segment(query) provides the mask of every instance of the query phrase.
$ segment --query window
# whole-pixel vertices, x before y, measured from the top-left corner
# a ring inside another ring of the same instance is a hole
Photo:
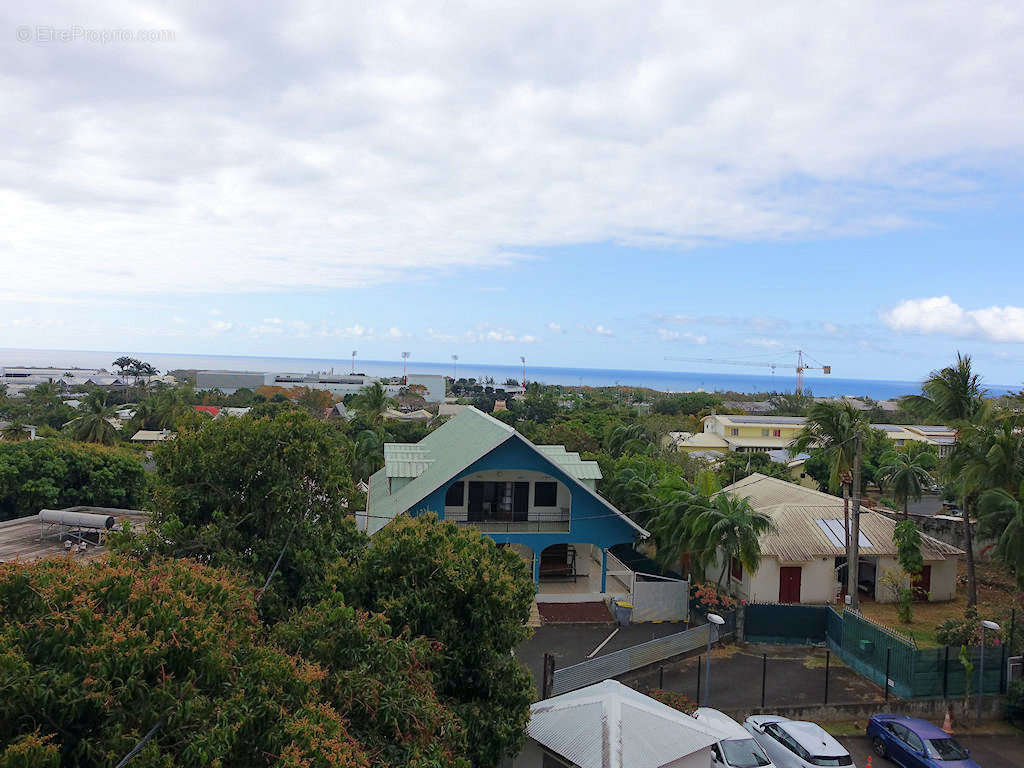
[[[534,486],[534,506],[541,507],[552,507],[557,506],[557,482],[536,482]]]
[[[924,745],[922,739],[915,733],[907,728],[902,729],[904,732],[903,739],[912,749],[920,752],[924,752]]]
[[[743,569],[741,561],[735,557],[730,558],[730,573],[732,578],[738,581],[742,581],[743,575]]]
[[[949,738],[943,739],[929,739],[927,742],[929,756],[940,761],[959,761],[968,759],[967,753],[955,739]]]
[[[447,488],[445,499],[445,506],[456,506],[461,507],[464,502],[464,482],[458,481]]]
[[[754,739],[750,738],[730,739],[720,742],[726,760],[719,758],[719,762],[723,762],[734,768],[760,768],[771,764],[763,750]],[[712,748],[717,749],[718,745]]]
[[[739,429],[734,427],[730,429],[730,436],[738,436],[739,434]]]
[[[775,722],[765,726],[764,731],[770,735],[790,751],[805,760],[809,759],[810,755],[802,746],[779,726]]]
[[[761,430],[762,437],[768,437],[769,435],[769,429],[766,428]]]
[[[772,431],[772,436],[775,437],[781,437],[781,429],[776,429]]]

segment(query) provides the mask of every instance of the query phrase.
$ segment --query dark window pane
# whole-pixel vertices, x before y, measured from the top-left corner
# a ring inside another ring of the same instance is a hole
[[[450,486],[446,492],[445,503],[446,506],[462,506],[464,497],[464,483],[461,481],[457,481]]]
[[[535,506],[543,506],[552,507],[557,505],[557,483],[553,482],[535,482],[534,503]]]

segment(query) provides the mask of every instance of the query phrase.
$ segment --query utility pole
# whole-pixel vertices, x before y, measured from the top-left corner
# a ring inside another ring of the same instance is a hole
[[[353,350],[351,354],[352,359],[351,368],[351,373],[354,374],[355,372],[355,363],[357,352],[356,350]]]
[[[457,367],[458,355],[454,353],[451,357],[453,364],[453,383],[457,378]]]
[[[525,366],[526,360],[525,356],[520,356],[523,368],[523,386],[525,391],[527,385],[526,372],[526,368]]]
[[[859,595],[858,588],[859,566],[859,538],[861,491],[862,442],[859,435],[854,438],[855,450],[853,474],[853,491],[850,539],[848,565],[848,591],[851,601],[850,606],[855,610],[859,610]]]

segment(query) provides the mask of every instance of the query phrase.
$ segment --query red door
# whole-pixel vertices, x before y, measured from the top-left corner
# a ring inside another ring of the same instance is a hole
[[[780,568],[780,580],[779,603],[800,603],[802,567],[798,566],[786,566]]]
[[[920,573],[915,576],[912,582],[912,588],[915,600],[927,601],[930,590],[931,565],[925,565]]]

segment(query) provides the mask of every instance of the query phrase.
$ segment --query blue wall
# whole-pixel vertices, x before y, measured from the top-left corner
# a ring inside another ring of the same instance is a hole
[[[639,535],[629,523],[615,515],[607,506],[595,498],[574,478],[526,444],[518,437],[513,437],[468,467],[449,482],[409,508],[409,512],[414,515],[424,511],[431,511],[443,519],[445,494],[450,484],[477,472],[493,470],[510,471],[534,471],[541,472],[557,479],[569,488],[571,496],[570,529],[568,533],[549,532],[539,533],[486,533],[497,542],[522,544],[538,554],[549,545],[568,543],[589,543],[603,549],[616,544],[631,542]]]

